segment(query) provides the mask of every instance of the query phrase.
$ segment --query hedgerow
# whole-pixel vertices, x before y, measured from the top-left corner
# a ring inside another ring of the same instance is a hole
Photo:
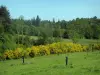
[[[3,58],[8,59],[17,59],[23,57],[21,56],[30,57],[28,56],[32,57],[45,55],[56,54],[63,54],[61,53],[65,54],[63,53],[74,52],[81,52],[89,50],[89,46],[88,45],[84,45],[73,43],[58,42],[58,43],[49,44],[45,45],[33,46],[29,48],[17,48],[14,50],[6,50],[2,55]],[[93,44],[93,49],[95,49],[100,50],[100,45],[96,44],[94,46]]]

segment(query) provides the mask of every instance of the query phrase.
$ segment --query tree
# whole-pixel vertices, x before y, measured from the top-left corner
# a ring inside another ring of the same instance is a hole
[[[17,43],[19,47],[19,36],[21,31],[20,27],[21,28],[19,24],[19,20],[17,19],[15,22],[15,28],[17,35]]]
[[[3,32],[4,34],[4,27],[0,22],[0,36]]]
[[[0,20],[2,24],[4,27],[4,31],[7,32],[9,31],[9,27],[11,23],[10,14],[6,7],[4,6],[0,6]]]
[[[66,29],[63,34],[63,38],[67,38],[68,40],[69,36],[68,38],[68,33]]]
[[[22,39],[22,43],[23,45],[24,38],[23,34],[24,36],[23,32],[24,33],[23,31],[24,27],[24,16],[21,15],[19,18],[20,22],[19,20],[19,25],[21,25],[21,33]]]
[[[17,34],[17,41],[16,41],[18,45],[21,43],[21,44],[23,44],[23,40],[25,40],[23,39],[24,32],[23,31],[24,31],[24,27],[26,26],[24,25],[24,19],[23,19],[23,16],[20,16],[18,19],[16,19],[13,21],[13,24],[15,27],[14,27],[15,29],[14,30],[16,31],[16,34]],[[20,43],[19,41],[21,41]],[[25,33],[26,33],[26,32]],[[21,35],[21,36],[20,35]],[[19,37],[20,36],[20,37]]]
[[[63,20],[60,22],[61,28],[65,29],[67,24],[68,23],[64,20]]]
[[[31,21],[32,25],[36,26],[36,22],[35,18],[32,18]]]
[[[41,19],[40,19],[38,15],[37,15],[35,23],[36,26],[40,26]]]

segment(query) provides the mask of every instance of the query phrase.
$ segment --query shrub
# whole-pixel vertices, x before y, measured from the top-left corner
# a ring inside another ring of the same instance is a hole
[[[3,54],[3,58],[6,59],[17,59],[22,57],[23,56],[28,57],[28,56],[32,57],[45,55],[56,54],[60,54],[70,52],[78,52],[87,51],[89,47],[84,45],[73,43],[57,42],[59,43],[54,43],[45,45],[33,46],[30,48],[23,48],[25,49],[21,48],[23,47],[17,48],[14,50],[6,50]],[[93,48],[96,49],[100,49],[100,45],[94,45]]]
[[[11,50],[6,50],[3,55],[3,58],[7,59],[11,59],[14,58],[13,51]]]
[[[93,43],[92,48],[96,50],[100,50],[100,44],[94,44]]]
[[[31,49],[31,52],[29,54],[30,57],[34,57],[35,55],[35,54]]]
[[[23,48],[17,48],[17,49],[13,51],[14,57],[16,59],[20,58],[22,55]]]
[[[40,55],[49,55],[50,53],[50,51],[48,45],[44,46],[45,45],[40,45],[39,47],[40,51]]]

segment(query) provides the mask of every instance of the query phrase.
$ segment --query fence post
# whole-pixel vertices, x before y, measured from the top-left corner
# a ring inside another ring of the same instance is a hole
[[[68,63],[68,57],[66,55],[66,66]]]
[[[24,62],[24,56],[22,56],[23,64]]]

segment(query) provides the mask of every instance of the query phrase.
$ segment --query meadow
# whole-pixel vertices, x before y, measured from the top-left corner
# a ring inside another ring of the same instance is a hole
[[[92,50],[89,50],[89,52],[85,51],[81,52],[81,51],[72,52],[71,54],[71,52],[67,52],[62,54],[63,53],[59,54],[58,53],[56,54],[51,54],[40,56],[36,56],[33,58],[29,57],[25,58],[25,63],[22,62],[22,58],[6,60],[4,61],[0,61],[0,75],[62,75],[60,74],[65,75],[99,75],[100,73],[100,64],[99,66],[100,60],[100,51],[98,50],[94,50],[92,53]],[[78,40],[77,44],[75,46],[78,48],[79,46],[77,47],[78,43],[80,44],[87,45],[92,44],[96,44],[100,42],[99,40],[95,40],[81,39],[82,40]],[[72,40],[68,39],[64,39],[61,41],[64,46],[66,42],[67,44],[68,42],[68,46]],[[65,60],[67,55],[68,59],[68,64],[67,66]],[[59,47],[58,48],[56,47],[54,45],[54,49],[57,48],[58,51]],[[53,44],[50,45],[53,47]],[[36,47],[36,48],[37,49],[39,46]],[[72,45],[71,43],[70,47]],[[42,47],[41,45],[40,48]],[[33,49],[34,50],[35,46]],[[57,44],[56,42],[55,44]],[[58,44],[59,46],[59,43]],[[73,49],[73,46],[72,47]],[[80,51],[80,48],[79,49]]]
[[[21,1],[19,5],[24,5],[18,7],[22,9],[20,10],[24,11],[23,8],[28,7],[30,9],[24,9],[27,11],[27,15],[28,17],[31,13],[30,12],[32,12],[31,18],[26,18],[25,14],[16,9],[17,8],[11,8],[11,3],[10,5],[10,9],[12,9],[12,10],[9,11],[9,1],[7,5],[8,6],[5,6],[7,2],[1,3],[0,10],[0,75],[100,75],[100,18],[96,15],[84,16],[80,16],[76,15],[76,16],[69,20],[68,19],[65,15],[66,14],[60,12],[62,12],[63,5],[60,6],[61,10],[59,9],[58,13],[61,13],[61,14],[55,14],[56,7],[57,8],[59,8],[59,5],[54,5],[60,3],[54,2],[52,3],[55,3],[53,6],[51,2],[50,6],[49,3],[43,4],[42,8],[41,2],[37,3],[33,2],[35,5],[33,7],[31,3],[31,8],[29,3],[27,6],[27,2],[24,4],[25,1]],[[40,8],[39,11],[42,12],[47,13],[47,14],[43,16],[41,14],[43,13],[36,13],[34,14],[37,10],[34,10],[35,6],[37,6]],[[13,9],[17,10],[19,14],[14,18],[10,12],[14,11]],[[68,64],[66,65],[65,58],[68,57]],[[45,7],[51,12],[45,12],[44,6]],[[82,7],[80,6],[84,4],[79,3],[77,7]],[[68,6],[64,5],[64,8],[69,7],[71,7],[67,5]],[[74,13],[70,14],[69,19],[72,15],[76,13]],[[52,13],[51,8],[55,8]],[[75,8],[70,8],[75,12]],[[76,2],[75,0],[75,5],[74,7],[76,7],[76,3],[80,1]],[[25,57],[25,62],[23,62],[22,58],[24,59]],[[61,4],[64,4],[66,2],[62,1],[60,2],[65,2]],[[45,18],[48,17],[51,16],[51,18]],[[65,13],[69,15],[67,12],[65,12]],[[29,1],[29,2],[33,3],[31,2],[33,1]],[[63,16],[59,17],[63,14]],[[45,3],[45,2],[46,1],[42,2]],[[91,3],[91,2],[92,1],[88,2]],[[14,3],[17,4],[17,2]],[[56,15],[55,17],[53,15]],[[81,2],[84,3],[86,2]],[[36,4],[40,4],[38,5],[37,5]],[[82,8],[83,10],[83,5]]]
[[[78,39],[77,43],[89,45],[87,44],[95,44],[100,43],[100,40],[98,38],[97,40],[93,39]],[[74,42],[70,39],[62,39],[63,42]]]
[[[56,54],[45,56],[41,56],[33,58],[27,58],[26,57],[25,62],[23,65],[22,60],[22,59],[13,60],[1,61],[0,62],[0,75],[100,75],[100,52],[98,51],[94,51],[96,52],[82,52],[70,53],[62,54],[58,55]],[[68,65],[65,64],[65,59],[67,55],[68,57]]]

